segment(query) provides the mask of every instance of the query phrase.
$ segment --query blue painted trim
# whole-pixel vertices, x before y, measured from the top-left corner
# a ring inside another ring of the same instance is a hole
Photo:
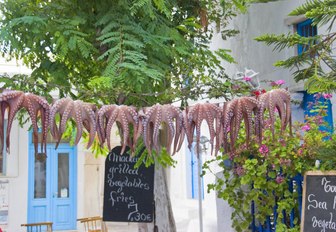
[[[72,206],[73,214],[71,214],[73,218],[71,220],[72,224],[70,230],[73,230],[77,228],[77,189],[77,174],[78,170],[77,155],[77,146],[71,146],[67,143],[60,143],[56,151],[55,148],[55,143],[48,143],[47,146],[47,156],[52,158],[47,158],[47,166],[51,170],[47,171],[46,181],[50,181],[54,183],[45,184],[47,185],[46,193],[46,197],[45,201],[51,202],[52,195],[56,190],[51,188],[57,188],[56,184],[57,182],[57,176],[52,177],[51,174],[54,171],[55,165],[53,165],[57,160],[58,156],[56,156],[58,150],[63,150],[69,153],[69,166],[70,170],[69,183],[69,195],[74,197],[70,197]],[[34,198],[34,192],[33,194],[34,186],[34,167],[34,146],[32,142],[32,130],[30,130],[28,136],[28,151],[29,155],[28,160],[28,195],[27,222],[34,222],[34,215],[28,210],[32,208],[32,201]],[[52,221],[52,216],[50,212],[54,210],[49,210],[47,214],[48,215],[44,215],[46,221]],[[53,207],[49,202],[49,207]],[[40,149],[40,146],[37,148]]]
[[[77,159],[78,153],[77,146],[73,146],[75,147],[72,147],[73,152],[72,153],[73,163],[72,161],[73,167],[72,178],[70,179],[73,183],[70,184],[70,186],[73,186],[73,195],[72,202],[74,213],[73,228],[76,229],[77,229],[77,201],[78,197],[77,192],[77,186],[78,178],[77,180],[78,167],[78,163]]]
[[[327,115],[322,119],[328,123],[328,126],[321,126],[321,130],[331,133],[333,132],[333,121],[332,108],[332,104],[330,100],[329,99],[325,99],[321,97],[318,101],[321,104],[323,104],[327,106],[326,110]],[[309,94],[306,92],[304,92],[303,103],[304,115],[310,116],[314,116],[317,114],[313,112],[311,112],[310,105],[316,101],[314,97],[314,94]]]
[[[195,143],[193,143],[192,146],[192,148],[190,152],[190,157],[191,157],[190,161],[191,167],[190,171],[191,173],[191,195],[192,199],[198,199],[198,187],[199,189],[198,182],[198,167],[199,163],[197,162],[201,162],[202,165],[202,158],[197,158],[197,156],[194,151],[195,147]],[[204,180],[202,176],[201,181],[201,186],[200,186],[202,193],[202,199],[204,199]]]
[[[307,35],[305,30],[304,29],[308,26],[312,24],[312,20],[310,19],[309,19],[297,24],[297,33],[301,36],[306,37],[313,36],[317,35],[317,27],[315,26],[311,26],[311,29],[312,35]],[[303,50],[303,46],[300,44],[298,44],[297,48],[298,54],[302,54]]]
[[[191,167],[191,186],[192,184],[191,189],[191,195],[192,199],[195,199],[196,197],[196,189],[195,189],[197,185],[197,183],[195,181],[194,170],[196,162],[195,164],[194,160],[194,156],[195,158],[194,151],[194,147],[192,144],[192,148],[190,152],[191,154],[190,153],[191,157],[190,155],[191,159],[190,161]]]
[[[5,139],[7,134],[7,125],[8,121],[6,118],[4,121],[4,140],[3,153],[2,151],[3,157],[3,163],[1,165],[3,166],[2,175],[6,176],[7,172],[7,155],[5,143],[6,143]]]

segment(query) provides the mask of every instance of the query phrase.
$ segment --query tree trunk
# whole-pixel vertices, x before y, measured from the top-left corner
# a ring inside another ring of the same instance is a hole
[[[143,223],[139,224],[139,232],[176,232],[176,227],[171,205],[170,197],[168,189],[167,178],[166,172],[163,166],[156,162],[154,172],[154,192],[155,210],[155,214],[153,223]],[[168,145],[167,142],[167,128],[160,131],[160,143]]]
[[[139,224],[139,232],[152,232],[156,231],[163,232],[176,232],[176,227],[174,218],[171,205],[169,193],[168,189],[167,180],[166,174],[164,169],[161,164],[156,164],[154,175],[154,189],[155,211],[155,221],[152,223],[143,223]],[[157,230],[154,230],[154,226],[157,226]]]

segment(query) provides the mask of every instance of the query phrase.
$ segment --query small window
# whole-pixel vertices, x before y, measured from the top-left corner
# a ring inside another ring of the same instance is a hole
[[[308,19],[310,20],[307,20],[298,24],[297,25],[296,30],[297,28],[297,33],[301,36],[305,37],[309,37],[316,36],[317,34],[317,27],[312,25],[312,20]],[[307,45],[298,44],[298,54],[300,54],[307,50]]]

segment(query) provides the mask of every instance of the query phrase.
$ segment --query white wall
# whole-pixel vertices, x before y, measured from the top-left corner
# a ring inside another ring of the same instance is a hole
[[[27,214],[28,170],[28,133],[21,133],[17,122],[14,122],[12,130],[10,140],[11,138],[10,154],[7,154],[7,176],[0,176],[1,180],[9,180],[9,198],[8,221],[8,225],[0,225],[1,228],[5,228],[8,232],[15,231],[20,231],[20,223],[26,223]],[[28,128],[22,129],[24,130]]]

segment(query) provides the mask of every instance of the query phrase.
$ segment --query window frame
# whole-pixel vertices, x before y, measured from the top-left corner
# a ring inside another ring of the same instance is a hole
[[[312,20],[310,19],[308,19],[306,20],[296,24],[296,31],[300,36],[305,37],[315,36],[319,34],[318,33],[317,26],[312,26]],[[298,55],[302,54],[305,50],[304,45],[300,44],[297,44],[297,51]],[[311,30],[308,29],[308,34],[306,30],[307,26],[310,26],[311,28]]]

